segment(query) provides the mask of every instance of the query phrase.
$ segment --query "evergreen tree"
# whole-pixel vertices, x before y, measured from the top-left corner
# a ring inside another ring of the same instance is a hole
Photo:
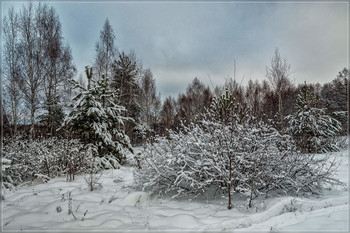
[[[241,104],[237,102],[233,95],[229,93],[228,89],[226,89],[225,95],[214,97],[210,108],[211,114],[211,115],[214,119],[219,121],[225,124],[232,122],[236,119],[240,123],[244,121],[247,118],[249,110],[246,104]]]
[[[343,127],[341,132],[342,136],[347,134],[348,124],[348,71],[345,67],[337,76],[333,81],[324,84],[320,94],[321,96],[321,101],[323,105],[327,108],[326,113],[329,114],[336,112],[337,116],[334,117],[341,122]]]
[[[56,135],[56,129],[58,129],[62,124],[65,117],[65,114],[63,110],[63,107],[60,105],[58,100],[54,100],[49,102],[47,100],[42,108],[47,111],[43,114],[39,116],[40,123],[44,124],[47,128],[50,133],[51,137],[52,136]]]
[[[89,143],[93,144],[97,147],[99,156],[113,159],[115,157],[120,164],[125,162],[124,148],[129,149],[132,153],[132,148],[128,137],[125,133],[123,129],[125,122],[130,120],[130,118],[121,115],[127,110],[122,106],[118,105],[112,101],[117,98],[115,91],[108,90],[108,81],[106,77],[102,75],[102,79],[96,82],[92,79],[92,68],[86,67],[86,73],[88,81],[88,85],[86,89],[75,81],[73,81],[75,88],[79,88],[83,91],[74,98],[75,103],[72,111],[64,123],[67,129],[77,133],[80,135],[80,139],[85,143]]]
[[[127,117],[131,117],[135,121],[130,121],[125,124],[125,130],[127,134],[131,139],[134,143],[141,136],[139,131],[141,122],[140,120],[142,107],[141,109],[140,102],[141,90],[138,84],[138,79],[140,75],[140,66],[136,58],[136,55],[132,52],[128,55],[123,52],[119,54],[119,58],[113,64],[113,77],[111,81],[111,85],[114,89],[118,91],[117,103],[125,107],[127,111],[123,111],[123,116]]]
[[[99,40],[96,43],[95,49],[96,53],[94,65],[94,68],[97,72],[98,80],[101,79],[102,75],[108,76],[109,78],[112,72],[111,66],[112,62],[116,59],[116,56],[118,52],[115,41],[116,41],[116,37],[114,33],[113,29],[108,19],[108,17],[105,21],[103,28],[100,32]]]
[[[326,114],[326,110],[323,108],[318,108],[317,106],[319,101],[315,94],[311,92],[305,85],[297,97],[296,112],[292,115],[287,116],[286,118],[289,122],[289,127],[286,131],[293,136],[297,144],[304,153],[312,153],[334,151],[338,150],[338,148],[327,141],[328,138],[335,136],[337,132],[341,130],[341,123],[332,117]]]

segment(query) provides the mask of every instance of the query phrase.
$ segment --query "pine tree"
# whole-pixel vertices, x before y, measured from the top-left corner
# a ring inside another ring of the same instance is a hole
[[[117,97],[115,91],[108,90],[108,79],[103,75],[101,80],[95,82],[92,78],[92,68],[86,67],[86,73],[88,81],[88,85],[86,89],[75,81],[73,81],[75,88],[79,88],[83,91],[74,98],[75,103],[72,111],[64,123],[67,129],[79,134],[82,141],[87,144],[90,143],[96,146],[100,157],[116,158],[119,164],[125,163],[124,147],[128,149],[132,152],[132,148],[128,137],[123,130],[124,123],[132,119],[121,115],[127,110],[122,106],[118,105],[112,101]]]
[[[297,111],[292,115],[287,116],[286,118],[289,122],[289,127],[286,131],[293,136],[297,144],[304,153],[311,153],[335,151],[339,149],[327,141],[328,138],[335,136],[337,132],[341,130],[341,123],[332,117],[326,114],[326,110],[323,108],[317,108],[319,101],[315,94],[310,91],[305,85],[299,94],[297,98],[297,102],[296,107]]]
[[[234,121],[234,119],[238,120],[238,122],[242,122],[247,118],[249,111],[248,106],[247,108],[246,104],[241,104],[237,102],[233,95],[229,93],[228,89],[226,89],[225,95],[214,97],[212,103],[210,107],[211,116],[216,120],[220,121],[225,124],[227,124]]]

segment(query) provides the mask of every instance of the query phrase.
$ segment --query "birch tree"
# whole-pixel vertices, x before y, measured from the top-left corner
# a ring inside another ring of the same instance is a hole
[[[24,5],[20,13],[19,20],[20,25],[19,29],[21,37],[19,48],[20,55],[19,58],[21,70],[20,78],[21,88],[24,95],[24,98],[30,111],[30,125],[31,123],[30,131],[32,138],[34,135],[34,129],[36,112],[39,108],[40,101],[39,98],[39,94],[40,88],[44,80],[44,73],[42,68],[44,52],[43,47],[43,28],[39,27],[39,23],[42,17],[42,7],[41,3],[35,10],[32,2],[27,6]]]
[[[282,95],[283,93],[287,88],[290,84],[289,76],[291,75],[290,65],[288,64],[286,59],[281,57],[278,48],[276,48],[274,56],[271,60],[271,64],[270,67],[266,67],[266,76],[278,97],[278,112],[280,120],[280,126],[283,127],[283,121],[284,117],[283,110],[283,100]]]
[[[64,44],[60,20],[53,7],[49,8],[46,4],[42,7],[43,15],[39,24],[44,30],[44,47],[45,61],[44,65],[45,73],[44,85],[45,99],[44,108],[47,112],[41,116],[41,120],[49,129],[50,134],[53,135],[62,122],[63,118],[62,116],[63,110],[59,102],[64,102],[67,96],[69,96],[69,84],[68,80],[72,79],[76,71],[76,69],[72,61],[73,60],[70,48],[68,44]]]
[[[3,21],[3,74],[6,81],[4,83],[5,92],[8,99],[13,126],[13,134],[16,135],[17,133],[17,128],[19,117],[19,111],[21,96],[20,88],[19,83],[19,56],[18,52],[19,40],[19,31],[18,33],[19,25],[19,15],[15,12],[13,7],[8,10],[8,17],[5,17]]]

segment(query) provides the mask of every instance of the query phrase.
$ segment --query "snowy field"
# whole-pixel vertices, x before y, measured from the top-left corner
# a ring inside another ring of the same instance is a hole
[[[151,196],[147,193],[133,189],[133,167],[123,167],[118,170],[103,171],[100,181],[103,187],[99,190],[89,191],[83,176],[77,176],[74,182],[66,182],[64,177],[52,179],[48,183],[16,188],[15,190],[5,191],[5,199],[2,203],[2,230],[46,230],[50,231],[65,230],[104,230],[123,231],[128,230],[137,231],[178,230],[195,231],[301,231],[313,230],[318,232],[323,231],[345,231],[349,230],[348,217],[348,188],[336,187],[331,190],[326,190],[322,196],[302,197],[277,197],[256,199],[252,208],[247,208],[247,202],[246,198],[235,196],[233,200],[234,208],[230,210],[227,209],[227,201],[224,197],[215,199],[211,197],[192,200],[184,199],[179,200],[168,197]],[[343,160],[336,176],[342,181],[348,183],[348,151],[336,152],[336,155]],[[70,204],[73,214],[67,214]],[[68,201],[70,192],[72,201]]]

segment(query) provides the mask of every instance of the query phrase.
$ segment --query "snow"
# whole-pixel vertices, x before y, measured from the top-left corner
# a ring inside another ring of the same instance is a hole
[[[348,218],[348,190],[343,187],[337,187],[327,190],[320,196],[298,197],[261,197],[253,202],[253,207],[248,209],[246,197],[233,196],[233,209],[227,210],[227,200],[223,197],[212,198],[203,196],[194,200],[184,199],[172,199],[170,194],[166,196],[151,195],[134,189],[133,167],[124,167],[118,169],[104,171],[99,181],[103,187],[90,192],[83,175],[79,176],[72,182],[66,182],[64,177],[53,178],[46,183],[29,186],[17,187],[12,190],[5,190],[5,200],[1,201],[2,207],[2,224],[3,230],[47,230],[51,231],[66,230],[114,230],[123,231],[127,230],[140,231],[172,230],[203,231],[230,231],[234,230],[245,231],[306,231],[310,230],[319,231],[345,231],[349,229]],[[349,167],[347,150],[335,153],[342,161],[336,177],[348,184]],[[68,213],[69,199],[68,201],[69,192],[72,199],[72,209],[74,216]]]

